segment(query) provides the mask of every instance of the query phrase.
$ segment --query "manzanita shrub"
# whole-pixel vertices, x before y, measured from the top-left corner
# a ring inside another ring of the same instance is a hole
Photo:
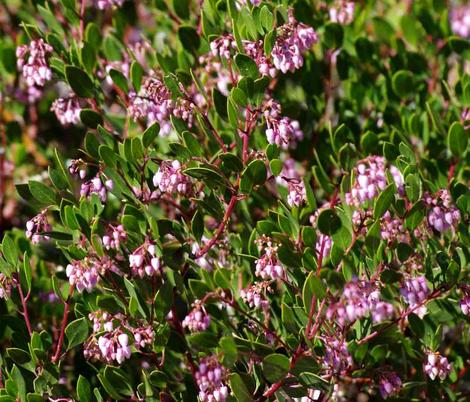
[[[11,0],[0,2],[0,131],[1,135],[0,164],[0,401],[312,401],[423,400],[468,401],[470,397],[469,167],[470,89],[470,7],[446,0],[382,1],[138,0]]]

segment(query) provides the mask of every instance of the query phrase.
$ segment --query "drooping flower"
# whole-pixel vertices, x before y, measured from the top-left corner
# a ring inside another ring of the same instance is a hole
[[[213,355],[204,358],[200,361],[198,369],[195,375],[199,391],[198,395],[201,402],[224,402],[229,394],[230,390],[226,383],[227,371],[218,361],[217,355]]]
[[[60,122],[64,126],[72,124],[78,124],[80,121],[80,114],[81,108],[78,99],[75,97],[70,97],[68,98],[59,98],[54,101],[51,107],[51,111],[53,111]]]
[[[113,262],[107,256],[100,258],[86,256],[83,260],[75,260],[66,266],[66,274],[69,279],[69,283],[75,286],[78,292],[82,292],[85,290],[90,293],[99,282],[102,276],[108,270],[115,270],[116,268]]]
[[[334,6],[330,8],[329,12],[330,20],[337,23],[344,25],[348,25],[353,21],[354,17],[355,3],[351,1],[339,0]]]
[[[433,196],[428,193],[424,196],[425,203],[430,207],[427,219],[429,225],[439,232],[443,232],[457,226],[461,217],[460,212],[453,204],[451,195],[447,189],[441,189]]]
[[[387,185],[386,166],[385,158],[378,156],[370,156],[362,161],[354,168],[353,172],[355,176],[355,180],[353,184],[350,192],[346,194],[346,202],[350,205],[359,206],[365,202],[374,199],[379,193],[385,189]],[[403,177],[400,171],[395,166],[390,166],[389,171],[392,176],[399,193],[403,192]]]
[[[47,81],[51,80],[52,76],[52,72],[48,65],[47,60],[48,55],[54,50],[49,44],[45,43],[43,39],[39,39],[31,41],[30,45],[22,45],[17,48],[16,52],[18,69],[22,72],[24,78],[27,86],[31,87],[35,86],[39,87],[43,87]]]
[[[96,0],[96,5],[98,9],[104,10],[110,8],[114,6],[119,7],[123,5],[124,4],[124,0]]]
[[[264,254],[256,261],[256,266],[255,275],[265,280],[272,279],[280,278],[284,278],[286,274],[284,268],[280,264],[277,257],[277,251],[278,247],[274,245],[271,239],[264,236],[258,240],[258,244],[261,250]]]
[[[102,239],[103,245],[107,250],[114,249],[119,249],[121,242],[126,241],[127,239],[127,234],[122,224],[115,227],[110,225],[109,229],[108,234],[104,235]]]
[[[297,120],[293,120],[288,117],[284,117],[280,115],[281,109],[279,103],[271,99],[264,104],[264,115],[267,127],[266,134],[267,141],[271,144],[275,144],[284,149],[294,145],[299,141],[303,139],[303,133]]]
[[[190,178],[182,173],[181,168],[181,164],[178,160],[171,161],[162,161],[156,174],[154,175],[153,180],[154,185],[163,193],[172,194],[189,195],[192,191],[192,183]]]
[[[467,4],[463,4],[453,8],[449,14],[451,28],[454,33],[455,34],[463,38],[470,38],[470,8]]]
[[[194,307],[190,312],[184,319],[182,322],[183,327],[188,329],[192,332],[196,332],[205,331],[209,327],[211,320],[204,307],[199,300],[195,300]]]
[[[430,292],[426,282],[426,278],[423,276],[418,276],[413,278],[409,278],[404,281],[400,290],[401,294],[407,303],[412,308],[420,304],[425,301]],[[417,308],[414,312],[420,316],[424,316],[427,310],[424,305]]]
[[[402,387],[402,382],[400,378],[395,372],[391,371],[383,371],[380,376],[379,387],[380,393],[383,399],[386,399],[391,396],[395,395],[399,393]]]
[[[271,54],[274,66],[283,73],[290,71],[292,72],[302,67],[304,61],[303,58],[303,53],[310,49],[314,43],[318,42],[318,38],[314,29],[302,23],[298,23],[292,15],[290,15],[288,24],[285,24],[278,28],[277,33],[276,40],[273,48]]]
[[[40,234],[44,232],[49,232],[52,230],[52,226],[48,223],[46,214],[47,212],[47,208],[40,213],[34,217],[30,220],[26,222],[26,237],[30,239],[33,244],[37,244],[42,240],[49,240],[50,238],[45,235]]]
[[[427,375],[433,380],[439,377],[442,381],[447,377],[450,372],[452,368],[451,364],[449,363],[447,358],[437,353],[431,352],[427,352],[427,360],[424,365],[424,370]]]
[[[129,255],[129,262],[133,275],[142,278],[146,275],[149,276],[153,276],[157,275],[161,273],[161,260],[157,255],[155,245],[147,240],[146,241]]]

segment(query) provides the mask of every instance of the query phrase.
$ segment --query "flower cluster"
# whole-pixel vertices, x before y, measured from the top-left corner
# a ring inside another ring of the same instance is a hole
[[[72,124],[78,124],[80,121],[80,116],[81,108],[77,97],[70,97],[68,98],[59,98],[55,100],[52,104],[51,109],[55,114],[60,123],[65,126]]]
[[[188,329],[192,332],[196,332],[205,331],[209,327],[211,320],[210,315],[208,315],[204,307],[200,301],[196,300],[193,304],[194,308],[190,312],[184,319],[182,322],[183,327]]]
[[[156,255],[156,248],[154,244],[146,240],[143,244],[133,251],[129,256],[129,261],[130,267],[132,271],[132,275],[142,278],[146,275],[149,276],[153,276],[158,275],[161,271],[161,262],[160,258]]]
[[[264,115],[267,127],[266,130],[266,136],[268,143],[277,145],[282,148],[286,149],[290,146],[294,145],[296,142],[302,140],[303,134],[298,121],[290,119],[289,117],[284,117],[280,115],[281,109],[280,104],[271,99],[266,102],[264,109]]]
[[[427,352],[427,360],[424,366],[424,370],[427,375],[433,380],[439,377],[442,381],[446,378],[451,371],[452,367],[448,360],[445,356],[441,356],[439,353]]]
[[[351,356],[348,350],[346,342],[343,340],[330,337],[324,339],[325,349],[325,355],[323,360],[323,364],[327,370],[333,373],[340,373],[345,370],[349,368],[353,365],[353,361]]]
[[[390,318],[393,314],[393,306],[389,303],[380,300],[380,292],[378,284],[372,282],[360,281],[356,279],[346,284],[338,302],[331,304],[328,308],[326,315],[328,319],[335,319],[339,325],[343,326],[365,316],[370,313],[374,322],[380,322]]]
[[[313,44],[317,42],[318,38],[314,29],[302,23],[298,23],[291,15],[288,23],[278,28],[277,33],[276,41],[271,53],[274,66],[283,73],[290,71],[292,72],[302,67],[304,60],[302,54],[311,48]]]
[[[260,282],[252,285],[244,289],[240,289],[240,296],[243,300],[249,307],[257,309],[261,308],[266,313],[269,309],[270,304],[268,300],[266,299],[265,292],[270,290],[269,286],[269,282]]]
[[[118,6],[119,7],[123,5],[124,1],[125,0],[96,0],[96,5],[99,9],[104,10],[108,8],[110,8],[114,6]]]
[[[424,301],[425,301],[429,294],[429,289],[427,285],[426,278],[423,276],[418,276],[413,278],[409,278],[405,280],[400,290],[401,294],[407,303],[413,308],[419,305]],[[415,312],[422,317],[427,311],[425,305],[420,307],[417,307]]]
[[[170,134],[172,128],[170,118],[171,114],[186,121],[190,127],[191,125],[193,113],[194,103],[186,99],[173,100],[170,90],[166,86],[161,80],[155,77],[147,77],[144,82],[138,93],[133,92],[129,93],[130,103],[128,110],[131,117],[135,120],[145,120],[149,126],[152,122],[158,122],[160,126],[160,135],[165,136]]]
[[[429,194],[425,194],[424,199],[430,210],[427,218],[429,226],[430,226],[439,232],[443,232],[449,229],[456,227],[461,218],[459,210],[453,205],[451,195],[447,189],[440,189],[433,197]]]
[[[10,297],[12,288],[16,286],[16,281],[10,277],[8,277],[4,274],[0,272],[0,299],[7,299]]]
[[[260,250],[264,253],[256,262],[256,266],[255,275],[265,280],[272,279],[280,278],[284,278],[286,274],[284,268],[280,264],[277,257],[277,251],[278,247],[274,245],[271,239],[265,236],[257,240]]]
[[[22,45],[17,48],[16,52],[18,69],[21,71],[28,87],[43,87],[47,81],[51,80],[52,76],[52,73],[48,65],[47,60],[48,54],[52,53],[53,49],[49,44],[45,43],[43,39],[39,39],[31,41],[30,46]]]
[[[201,402],[224,402],[229,394],[230,390],[224,381],[227,374],[225,368],[219,364],[217,356],[213,355],[202,359],[195,375],[199,391],[198,395]]]
[[[122,224],[115,227],[110,224],[108,234],[104,235],[102,239],[103,246],[108,250],[113,249],[119,249],[121,242],[125,242],[127,239],[127,234]]]
[[[30,239],[33,244],[38,244],[42,240],[50,240],[49,236],[40,234],[44,232],[49,232],[52,230],[52,226],[48,222],[46,214],[47,214],[47,209],[45,209],[26,223],[26,231],[25,233],[27,238]]]
[[[470,38],[470,8],[467,4],[462,4],[462,5],[454,7],[449,14],[450,18],[450,22],[452,31],[457,35],[463,38]]]
[[[397,242],[408,243],[411,241],[409,233],[406,229],[404,224],[404,220],[399,217],[393,217],[390,211],[386,211],[380,220],[381,232],[381,238],[389,243]]]
[[[153,178],[153,184],[163,193],[172,194],[189,195],[192,191],[192,184],[190,178],[182,173],[181,163],[177,160],[171,161],[162,161],[157,172]]]
[[[88,315],[93,324],[93,331],[86,343],[84,349],[84,356],[88,359],[99,360],[111,364],[115,363],[120,364],[131,357],[131,348],[129,334],[133,337],[135,349],[140,350],[153,343],[155,336],[154,330],[148,325],[134,327],[130,325],[125,316],[119,313],[115,315],[99,310]]]
[[[378,156],[370,156],[359,163],[354,169],[355,180],[350,193],[346,193],[346,202],[350,205],[361,206],[365,201],[374,199],[379,193],[379,192],[384,190],[387,185],[386,166],[385,158]],[[399,193],[403,191],[403,177],[401,173],[393,164],[389,169]]]
[[[470,285],[462,285],[461,288],[464,294],[463,298],[460,300],[459,304],[463,314],[466,315],[470,315]]]
[[[113,181],[109,179],[104,180],[99,173],[94,178],[81,184],[80,195],[84,197],[89,197],[93,194],[97,194],[101,201],[101,202],[105,203],[107,199],[108,191],[113,189]]]
[[[304,184],[302,181],[298,181],[294,179],[290,179],[288,182],[288,199],[287,199],[289,206],[294,207],[294,206],[298,207],[302,205],[306,200],[307,195],[306,194],[306,189]]]
[[[391,371],[385,371],[380,374],[379,387],[380,393],[383,399],[386,399],[391,396],[395,395],[399,393],[402,387],[402,382],[399,376],[395,372]]]
[[[75,260],[66,266],[66,274],[69,279],[69,283],[75,286],[78,292],[82,292],[85,290],[90,293],[99,282],[101,277],[105,272],[109,270],[114,271],[117,269],[112,260],[105,256],[101,258],[88,256],[81,260]]]
[[[355,3],[351,1],[342,0],[338,0],[334,6],[329,9],[329,16],[331,21],[344,25],[348,25],[353,21],[354,17]]]
[[[73,176],[77,176],[82,180],[86,179],[85,178],[87,173],[86,168],[86,163],[84,162],[80,159],[74,159],[76,160],[72,160],[68,169],[71,175]]]

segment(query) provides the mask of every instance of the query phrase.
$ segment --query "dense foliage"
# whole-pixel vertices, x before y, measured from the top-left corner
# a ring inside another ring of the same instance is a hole
[[[470,8],[450,0],[382,1],[140,0],[4,0],[0,6],[0,401],[303,401],[427,400],[466,401],[470,400],[469,161],[470,97]]]

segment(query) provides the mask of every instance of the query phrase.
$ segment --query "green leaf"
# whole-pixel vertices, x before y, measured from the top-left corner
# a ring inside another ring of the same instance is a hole
[[[258,68],[254,60],[252,60],[249,56],[242,54],[237,54],[235,57],[235,63],[239,70],[242,76],[248,76],[254,79],[258,77],[259,73]]]
[[[234,365],[238,357],[238,353],[237,346],[233,338],[234,337],[225,336],[220,339],[219,346],[223,354],[222,363],[225,367],[230,368]]]
[[[249,164],[242,174],[240,187],[242,192],[249,192],[253,186],[258,185],[262,185],[266,181],[267,175],[266,167],[264,162],[260,160],[254,160]]]
[[[234,172],[239,172],[243,170],[243,163],[241,159],[236,155],[231,153],[224,153],[219,155],[219,158],[222,160],[223,164],[222,166],[227,169]]]
[[[276,353],[274,353],[265,357],[262,364],[263,372],[264,377],[271,383],[275,383],[285,378],[289,370],[290,363],[289,358],[284,355]]]
[[[93,83],[89,76],[82,70],[74,66],[69,65],[65,67],[65,73],[67,81],[74,92],[77,96],[85,98],[90,98],[94,96],[94,88]]]
[[[393,90],[398,97],[405,98],[414,95],[414,88],[413,75],[410,71],[404,70],[400,70],[393,75],[392,82],[392,86]]]
[[[20,369],[15,365],[14,364],[12,370],[11,368],[10,376],[16,386],[17,394],[21,400],[21,401],[25,401],[26,399],[26,383]]]
[[[274,176],[279,176],[279,175],[281,172],[283,167],[283,163],[281,160],[277,159],[274,159],[270,161],[270,167],[271,171]]]
[[[131,81],[134,88],[136,92],[140,92],[139,91],[141,87],[142,78],[144,74],[144,71],[141,65],[136,61],[134,61],[131,66],[130,73]]]
[[[469,133],[463,126],[460,122],[454,122],[449,128],[447,140],[448,146],[451,151],[453,155],[458,157],[463,155],[467,149]]]
[[[95,111],[91,109],[82,109],[80,112],[80,118],[83,124],[87,126],[88,127],[95,129],[98,125],[102,125],[103,124],[103,120],[102,116]]]
[[[405,225],[408,229],[413,230],[420,224],[423,219],[425,215],[425,204],[423,200],[418,200],[420,201],[416,202],[408,212],[405,219]]]
[[[19,248],[15,242],[12,238],[10,234],[6,234],[3,239],[2,244],[2,252],[7,262],[16,267],[19,262],[20,252]]]
[[[127,79],[122,72],[119,71],[114,69],[109,70],[109,74],[111,78],[115,85],[119,88],[126,94],[128,93],[128,83]]]
[[[78,345],[84,343],[88,336],[88,326],[86,318],[82,317],[68,324],[65,330],[65,334],[67,339],[67,351]]]
[[[159,123],[155,122],[144,131],[142,140],[144,148],[148,148],[154,141],[158,134],[159,134],[160,128]]]
[[[89,382],[84,376],[80,375],[79,376],[76,389],[78,398],[80,402],[91,402],[93,401],[91,389],[91,386]]]
[[[178,31],[178,36],[183,46],[187,51],[192,52],[197,51],[200,46],[200,39],[196,29],[190,26],[181,26]]]
[[[324,209],[319,215],[317,222],[318,228],[320,232],[326,235],[330,236],[337,232],[341,227],[342,223],[341,220],[336,213],[335,209]]]
[[[307,314],[310,312],[312,298],[314,297],[318,300],[323,300],[326,296],[326,288],[324,284],[318,276],[317,276],[315,271],[311,271],[307,277],[304,283],[302,291],[302,298],[305,310]]]
[[[337,23],[328,23],[325,27],[324,37],[323,38],[325,45],[329,48],[336,49],[340,48],[343,42],[344,34],[343,29],[341,25]]]
[[[214,88],[212,92],[212,97],[216,112],[221,118],[226,119],[227,117],[227,97],[225,96],[216,89]]]
[[[190,15],[189,6],[190,3],[189,0],[173,0],[173,8],[177,16],[183,19],[188,19]]]
[[[54,191],[50,187],[43,183],[35,181],[30,181],[28,184],[30,191],[34,198],[42,204],[47,206],[52,205],[56,205],[56,195]]]
[[[394,183],[392,183],[385,188],[376,199],[374,207],[374,219],[378,219],[382,217],[384,213],[388,210],[394,199],[394,196],[396,192],[396,187]]]
[[[252,395],[249,391],[242,378],[238,373],[234,373],[230,375],[230,387],[232,391],[238,402],[252,402],[253,400]]]

